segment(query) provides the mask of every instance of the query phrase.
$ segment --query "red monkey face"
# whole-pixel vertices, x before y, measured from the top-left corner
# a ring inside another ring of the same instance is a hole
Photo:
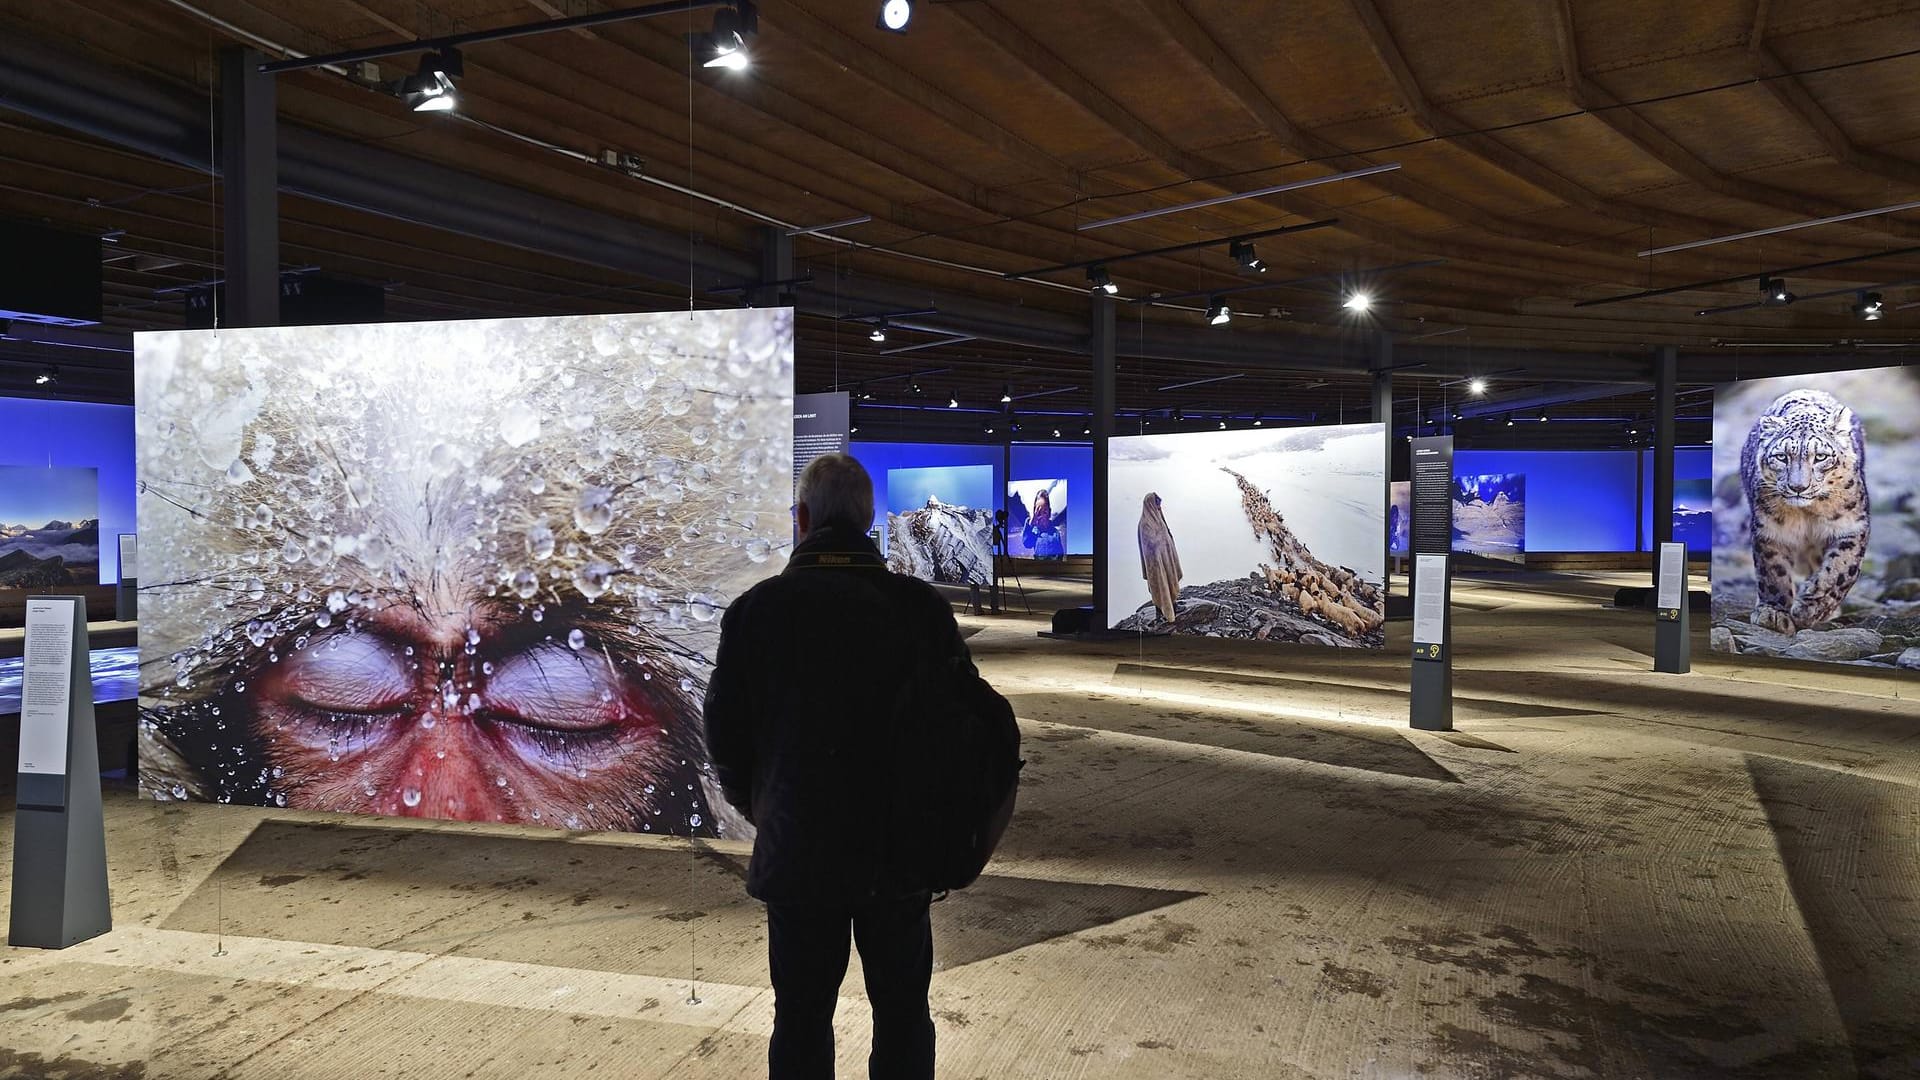
[[[140,782],[151,796],[391,815],[708,835],[746,829],[718,797],[702,736],[699,708],[726,604],[778,568],[790,536],[792,311],[761,310],[142,334],[136,376],[143,590]]]
[[[650,830],[663,814],[668,832],[680,817],[699,818],[705,808],[692,790],[673,735],[689,711],[679,689],[619,661],[599,637],[552,623],[513,623],[484,618],[427,620],[412,608],[395,605],[374,616],[360,633],[344,634],[290,654],[255,680],[250,703],[254,731],[275,773],[299,807],[408,816],[535,822],[574,828],[617,826],[637,819]]]

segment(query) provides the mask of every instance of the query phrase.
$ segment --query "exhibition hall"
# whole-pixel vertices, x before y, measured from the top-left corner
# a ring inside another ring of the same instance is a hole
[[[1920,109],[1920,1],[1832,7],[1755,1],[675,0],[21,0],[0,5],[0,738],[0,863],[6,866],[0,1077],[130,1080],[377,1077],[1188,1078],[1195,1080],[1894,1080],[1920,1077]]]

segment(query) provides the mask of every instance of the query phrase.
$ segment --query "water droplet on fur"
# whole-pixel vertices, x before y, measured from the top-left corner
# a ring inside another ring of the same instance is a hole
[[[401,796],[403,804],[408,807],[416,807],[421,803],[422,793],[417,787],[408,786],[403,788]]]
[[[512,402],[504,409],[499,424],[500,437],[508,446],[518,448],[531,442],[541,435],[541,421],[539,415],[530,407],[522,402]]]
[[[535,559],[541,561],[551,558],[555,549],[555,542],[552,529],[544,523],[539,523],[530,527],[526,533],[526,541],[529,554]]]
[[[590,601],[596,599],[607,591],[611,583],[613,571],[611,566],[604,561],[593,560],[580,567],[574,572],[572,583],[579,592]]]
[[[582,631],[576,628],[569,632],[567,640],[569,647],[577,651],[585,647],[586,643],[586,637]]]
[[[581,492],[576,501],[574,511],[575,524],[586,535],[597,535],[605,531],[613,523],[612,492],[605,487],[588,487]]]

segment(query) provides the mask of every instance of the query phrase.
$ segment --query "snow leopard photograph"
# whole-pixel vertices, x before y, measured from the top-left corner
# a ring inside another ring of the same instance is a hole
[[[1712,647],[1718,651],[1887,668],[1920,669],[1920,370],[1884,368],[1744,381],[1717,387],[1714,404],[1713,468]]]
[[[751,834],[718,795],[700,730],[700,706],[728,600],[779,569],[790,546],[793,313],[780,309],[148,333],[135,341],[141,579],[140,779],[144,796],[369,814],[705,836]]]

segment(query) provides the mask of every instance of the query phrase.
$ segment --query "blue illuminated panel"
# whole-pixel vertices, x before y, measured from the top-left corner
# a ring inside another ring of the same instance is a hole
[[[1526,546],[1527,552],[1629,552],[1637,550],[1639,538],[1636,519],[1639,455],[1633,451],[1524,451],[1458,450],[1454,460],[1454,474],[1458,476],[1503,473],[1525,474],[1527,491]]]
[[[108,585],[118,581],[117,534],[136,532],[133,408],[127,406],[0,397],[0,465],[83,467],[97,469],[100,552],[99,583]]]

